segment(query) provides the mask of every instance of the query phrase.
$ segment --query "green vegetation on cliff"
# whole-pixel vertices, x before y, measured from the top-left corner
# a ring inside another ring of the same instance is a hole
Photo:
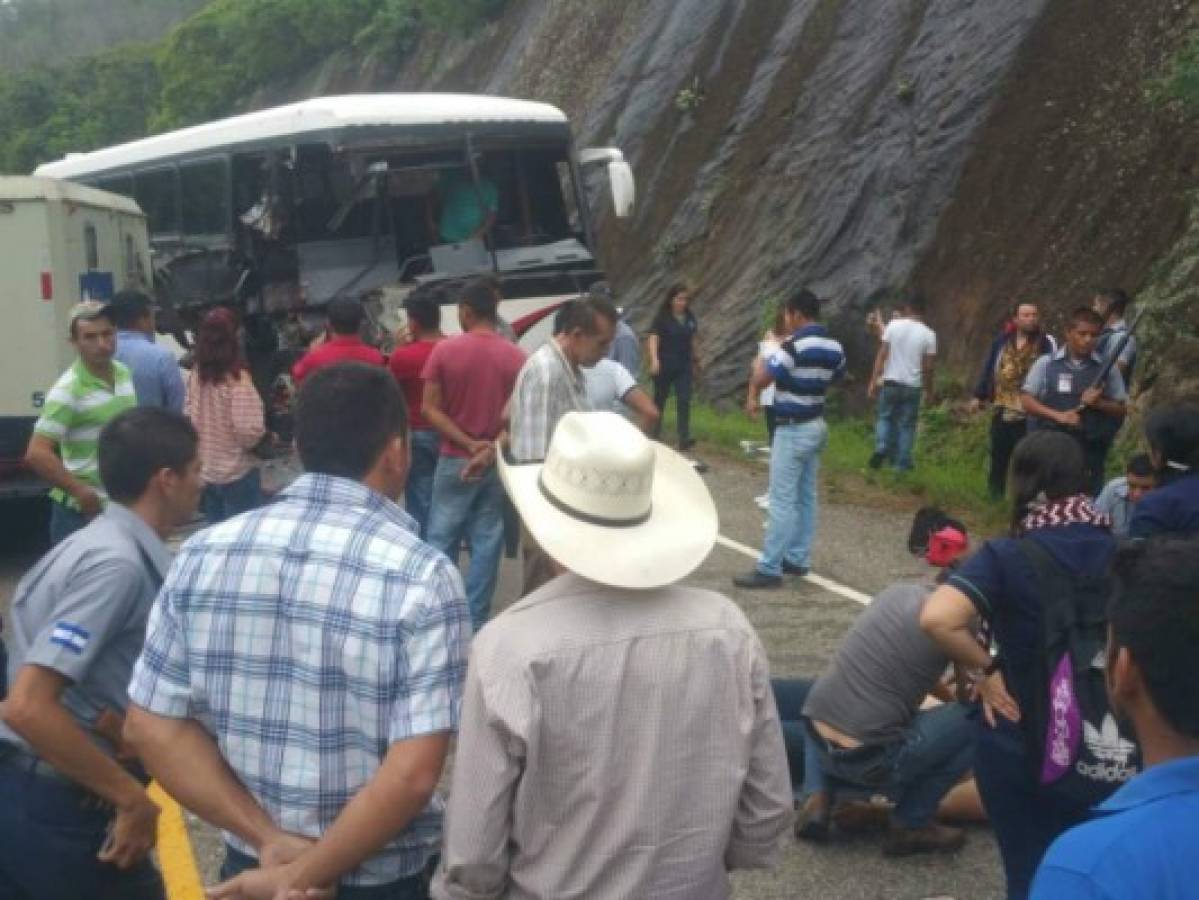
[[[0,172],[23,173],[49,159],[227,115],[253,90],[296,76],[335,51],[350,49],[365,56],[394,57],[409,52],[422,30],[466,31],[502,10],[504,0],[213,0],[157,43],[125,45],[54,67],[44,64],[0,77]]]

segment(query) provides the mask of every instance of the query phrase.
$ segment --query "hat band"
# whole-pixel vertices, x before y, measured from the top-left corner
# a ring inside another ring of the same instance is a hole
[[[606,527],[631,527],[643,524],[651,518],[652,506],[642,514],[632,518],[613,518],[598,516],[583,512],[568,505],[555,496],[547,487],[542,473],[538,478],[538,487],[545,499],[558,510],[575,519],[588,524]]]

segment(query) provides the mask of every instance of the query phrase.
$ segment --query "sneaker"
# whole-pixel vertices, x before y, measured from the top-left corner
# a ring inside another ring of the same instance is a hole
[[[764,494],[754,498],[754,501],[757,506],[765,510],[769,508],[769,494]]]
[[[758,569],[745,574],[734,576],[733,581],[735,586],[747,589],[774,589],[780,587],[782,583],[781,576],[763,574]]]
[[[802,577],[808,576],[811,570],[809,566],[801,566],[792,564],[788,562],[784,561],[782,565],[782,570],[784,574]]]
[[[870,458],[868,464],[870,469],[880,469],[886,458],[885,453],[875,451]]]
[[[904,828],[893,825],[885,840],[883,847],[884,855],[893,857],[932,852],[956,852],[965,844],[965,830],[958,828],[931,823],[925,826],[916,828]]]
[[[794,829],[796,838],[807,841],[819,843],[827,842],[830,830],[830,806],[828,796],[824,791],[812,794],[805,802],[797,814]]]

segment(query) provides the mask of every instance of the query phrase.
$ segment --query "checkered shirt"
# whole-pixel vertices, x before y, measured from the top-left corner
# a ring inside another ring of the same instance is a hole
[[[460,575],[445,556],[417,539],[414,521],[394,503],[355,481],[306,473],[270,505],[201,532],[182,547],[151,613],[145,645],[129,686],[132,702],[160,716],[195,718],[213,734],[226,761],[275,823],[285,830],[317,838],[325,832],[353,796],[373,777],[390,744],[412,737],[457,730],[470,636],[469,616]],[[419,872],[439,845],[442,807],[436,798],[397,839],[342,880],[343,885],[379,885]],[[238,851],[253,851],[231,834],[225,836]]]
[[[552,338],[527,359],[518,376],[511,399],[510,429],[510,447],[513,458],[518,462],[544,461],[554,429],[566,412],[590,410],[583,373],[567,360],[557,342]]]

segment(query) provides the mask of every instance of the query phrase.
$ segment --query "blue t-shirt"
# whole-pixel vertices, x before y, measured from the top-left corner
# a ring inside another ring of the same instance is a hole
[[[1159,534],[1171,534],[1179,536],[1199,534],[1199,474],[1191,474],[1174,480],[1145,494],[1137,505],[1130,524],[1130,536],[1134,538],[1144,538]]]
[[[1031,900],[1149,900],[1182,900],[1199,896],[1199,881],[1196,877],[1193,858],[1199,845],[1199,757],[1186,757],[1157,765],[1131,780],[1096,809],[1096,818],[1065,833],[1054,842],[1043,860],[1032,888]]]
[[[1041,599],[1038,579],[1032,564],[1020,549],[1018,539],[1004,538],[988,541],[949,578],[948,584],[963,592],[974,604],[991,629],[999,649],[1005,680],[1014,698],[1023,710],[1032,708],[1037,673],[1040,667]],[[1071,524],[1041,528],[1030,532],[1024,539],[1036,540],[1061,565],[1072,574],[1102,573],[1111,565],[1117,542],[1108,529],[1086,524]]]

